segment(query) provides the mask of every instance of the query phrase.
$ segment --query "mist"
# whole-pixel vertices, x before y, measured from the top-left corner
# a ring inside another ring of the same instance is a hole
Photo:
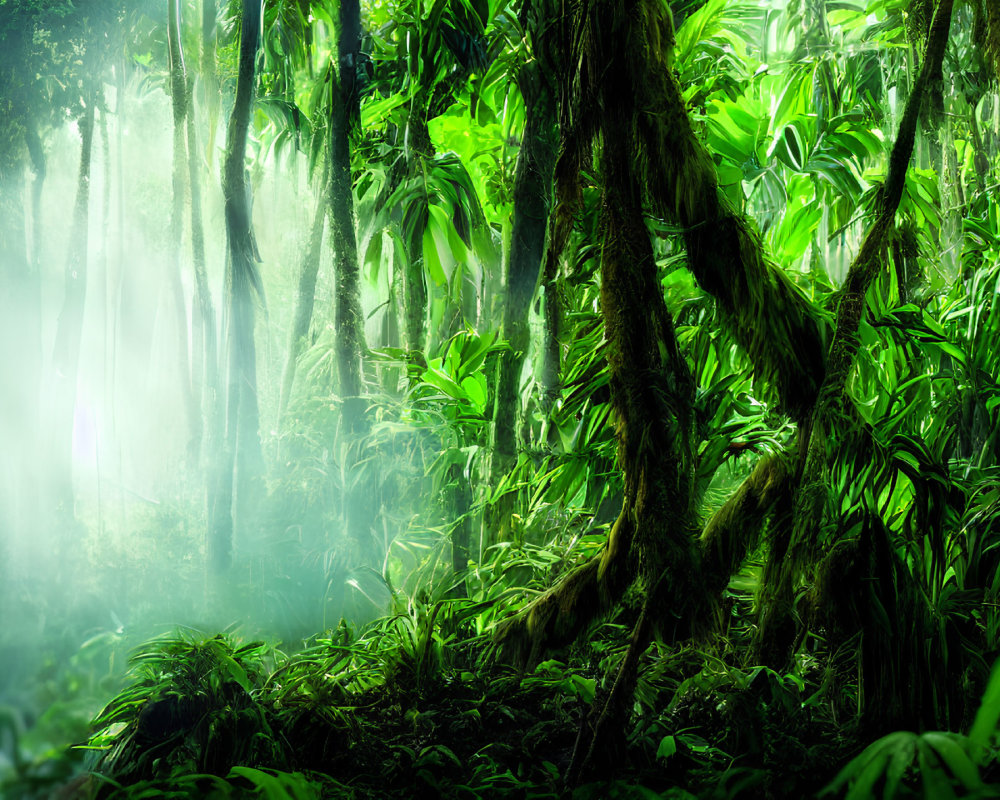
[[[7,294],[0,436],[4,453],[0,483],[3,566],[0,703],[32,716],[40,711],[32,696],[40,671],[75,654],[87,641],[119,660],[103,677],[121,679],[125,655],[139,642],[177,626],[206,631],[227,629],[291,646],[346,617],[357,624],[380,613],[388,595],[383,587],[351,588],[337,554],[344,534],[333,525],[319,529],[265,501],[236,526],[230,568],[216,573],[207,566],[206,443],[192,454],[193,421],[185,405],[184,382],[203,385],[204,356],[197,338],[195,277],[191,265],[190,186],[184,186],[184,225],[179,247],[180,310],[171,286],[171,103],[160,73],[135,63],[126,66],[121,86],[103,84],[92,135],[85,237],[74,229],[82,140],[80,121],[68,112],[43,130],[44,174],[25,166],[7,171],[3,191],[23,206],[23,250],[37,305],[26,310],[12,290]],[[283,424],[278,418],[278,397],[300,270],[317,199],[306,156],[290,147],[278,155],[258,143],[248,174],[263,291],[254,300],[261,447],[267,462],[268,488],[280,491],[287,472],[276,461],[295,428],[296,396]],[[202,221],[208,282],[216,309],[222,310],[227,252],[221,176],[230,97],[224,98],[215,131],[199,130],[204,145],[192,155],[201,174]],[[67,272],[83,275],[85,294],[75,381],[68,386],[59,327],[66,320]],[[314,338],[333,325],[330,256],[324,240],[312,325]],[[344,518],[343,498],[334,493],[323,500],[326,520]],[[217,314],[216,340],[225,342],[227,320]],[[14,276],[23,266],[7,259],[1,269]],[[71,409],[69,445],[62,435]],[[373,333],[381,323],[377,315],[367,321]],[[294,503],[294,489],[279,502]]]
[[[139,797],[733,797],[996,795],[1000,751],[1000,218],[995,200],[1000,163],[1000,14],[994,1],[514,0],[0,0],[0,794],[7,800],[122,800]]]

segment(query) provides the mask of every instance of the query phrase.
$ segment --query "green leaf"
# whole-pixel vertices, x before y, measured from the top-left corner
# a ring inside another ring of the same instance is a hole
[[[487,388],[485,376],[480,373],[462,378],[461,387],[465,393],[467,398],[479,413],[485,413],[487,398]]]
[[[677,743],[673,735],[668,735],[663,737],[658,747],[656,754],[656,758],[668,758],[674,755],[677,751]]]
[[[596,695],[596,681],[573,673],[569,678],[568,687],[570,693],[579,698],[584,702],[588,704],[592,703]]]
[[[983,783],[978,770],[966,751],[956,740],[954,734],[932,731],[923,734],[922,740],[935,749],[943,762],[954,776],[970,791],[982,787]]]
[[[412,89],[406,92],[397,92],[387,97],[367,102],[361,106],[361,126],[366,129],[378,127],[388,118],[392,111],[410,101],[413,93]]]
[[[994,663],[991,673],[982,701],[978,710],[969,735],[969,739],[974,746],[984,752],[989,745],[1000,721],[1000,658]]]
[[[446,250],[446,235],[442,236],[441,230],[428,218],[428,224],[424,230],[422,238],[422,246],[425,268],[432,281],[438,286],[443,286],[447,284],[447,275],[443,266],[441,256],[442,251]]]

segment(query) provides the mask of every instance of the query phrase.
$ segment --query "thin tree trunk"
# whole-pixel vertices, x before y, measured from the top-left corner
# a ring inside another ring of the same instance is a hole
[[[835,333],[829,351],[827,367],[808,426],[803,429],[801,437],[805,456],[801,478],[796,492],[792,527],[787,549],[773,546],[769,556],[776,578],[772,596],[764,606],[756,644],[761,663],[782,666],[788,659],[796,628],[792,611],[795,582],[803,572],[811,570],[822,550],[828,555],[831,546],[823,547],[819,535],[824,519],[823,509],[827,493],[825,476],[828,465],[828,436],[843,420],[845,387],[853,368],[859,343],[858,331],[865,304],[865,295],[884,265],[889,233],[892,229],[905,184],[905,175],[913,155],[916,132],[923,100],[934,77],[940,69],[950,30],[953,0],[941,0],[930,31],[924,61],[907,103],[890,157],[886,181],[881,191],[876,217],[863,242],[840,291]]]
[[[39,402],[42,377],[41,275],[43,234],[42,191],[46,176],[46,157],[35,123],[29,119],[26,123],[25,138],[34,173],[31,189],[31,233],[26,284],[17,302],[23,318],[12,321],[19,336],[14,340],[22,343],[19,347],[20,355],[26,360],[24,371],[17,379],[18,388],[22,393],[24,408],[21,414],[14,417],[21,427],[27,442],[35,443],[39,440],[40,432]],[[27,453],[19,468],[21,486],[18,501],[25,514],[35,514],[38,502],[39,478],[37,461]]]
[[[94,283],[97,289],[96,306],[94,313],[98,319],[100,345],[97,351],[101,376],[99,395],[100,401],[97,410],[96,426],[99,433],[95,441],[98,534],[103,541],[105,533],[103,469],[101,463],[104,440],[104,410],[108,405],[107,379],[108,365],[104,356],[107,351],[110,335],[109,317],[111,305],[111,269],[109,261],[109,234],[111,218],[112,170],[106,98],[102,98],[99,129],[100,133],[103,171],[99,253],[95,269]]]
[[[467,591],[463,577],[468,569],[470,553],[471,527],[470,513],[472,505],[472,495],[469,479],[462,463],[455,463],[450,467],[448,475],[452,501],[451,518],[453,525],[451,532],[452,554],[452,570],[457,582],[451,594],[452,597],[467,597]]]
[[[108,294],[111,305],[110,315],[111,323],[108,346],[105,357],[108,368],[105,394],[109,399],[109,439],[116,461],[118,480],[119,528],[125,530],[125,497],[123,483],[124,472],[122,438],[120,432],[117,407],[119,355],[117,345],[121,331],[120,327],[122,315],[121,300],[124,282],[123,274],[125,262],[125,185],[124,170],[125,58],[123,54],[115,66],[116,90],[116,142],[115,155],[117,204],[116,209],[116,251],[112,269],[110,273]]]
[[[207,110],[206,128],[208,135],[206,151],[210,169],[212,169],[220,107],[220,95],[216,64],[217,36],[217,0],[202,0],[202,34],[201,73],[205,96],[205,106]]]
[[[4,364],[0,377],[0,436],[4,442],[0,449],[0,608],[6,598],[4,589],[8,584],[9,568],[16,553],[14,544],[23,541],[22,536],[30,509],[22,492],[25,487],[25,470],[31,462],[27,457],[32,447],[33,420],[36,404],[31,376],[37,361],[31,354],[36,342],[31,302],[35,280],[28,251],[27,222],[24,212],[24,167],[21,149],[6,140],[0,159],[0,363]],[[4,136],[15,126],[4,126]]]
[[[207,429],[207,446],[213,450],[222,436],[218,416],[220,398],[217,327],[215,310],[208,281],[205,248],[201,192],[201,176],[202,166],[198,146],[195,119],[195,103],[189,102],[187,118],[188,159],[191,212],[191,240],[195,282],[195,294],[192,315],[196,340],[193,347],[194,361],[192,373],[193,379],[193,392],[196,399],[201,398],[201,406],[206,424],[202,425],[199,416],[199,425],[202,430]],[[189,89],[188,97],[193,99],[193,93]],[[189,81],[189,88],[194,82]]]
[[[53,446],[53,507],[60,522],[72,521],[75,517],[72,466],[72,449],[77,382],[87,285],[90,182],[91,161],[95,116],[95,101],[91,94],[80,119],[81,147],[77,189],[71,233],[71,242],[66,264],[64,301],[58,320],[53,361],[55,370],[54,393],[55,412],[52,424]]]
[[[170,89],[173,113],[172,207],[170,221],[170,248],[169,279],[176,314],[179,382],[189,435],[186,452],[189,465],[193,467],[198,463],[201,434],[201,415],[192,386],[190,364],[187,308],[181,274],[181,260],[186,171],[188,158],[185,125],[188,105],[187,78],[181,41],[181,12],[178,0],[168,0],[168,42],[170,69]]]
[[[236,96],[228,128],[223,180],[228,251],[226,286],[228,320],[227,335],[226,434],[217,467],[209,546],[210,563],[219,572],[231,564],[234,530],[248,520],[252,492],[260,489],[259,470],[261,462],[256,384],[256,357],[254,339],[254,293],[260,290],[254,248],[245,171],[246,142],[254,93],[254,68],[261,20],[262,0],[243,0],[239,63]]]
[[[403,310],[406,347],[411,351],[411,357],[419,357],[427,345],[427,321],[428,291],[423,260],[423,235],[428,222],[428,211],[423,207],[414,221],[410,235],[406,242],[407,248],[406,261],[403,272]],[[423,169],[428,159],[433,157],[433,148],[427,124],[426,97],[424,91],[418,91],[413,103],[407,125],[408,148],[411,155],[408,172],[411,177],[417,175],[419,170]]]
[[[292,324],[289,331],[285,366],[283,372],[279,399],[278,418],[280,424],[289,403],[294,382],[298,358],[303,343],[309,332],[315,301],[315,291],[320,263],[324,225],[330,203],[330,196],[327,178],[327,168],[320,170],[322,177],[319,189],[306,252],[301,265],[298,287]]]
[[[520,402],[520,381],[530,341],[529,315],[532,298],[540,280],[552,187],[552,175],[557,151],[555,102],[537,61],[525,66],[519,79],[526,102],[526,123],[516,169],[513,197],[513,223],[504,291],[504,334],[511,347],[499,358],[495,406],[493,415],[494,433],[491,471],[493,485],[513,467],[517,459],[518,431],[522,409]],[[508,525],[511,508],[505,503],[506,508],[498,508],[487,523],[489,528],[501,538]]]
[[[360,424],[361,362],[366,349],[364,338],[364,320],[360,303],[359,274],[350,156],[351,127],[356,123],[356,66],[360,51],[360,8],[358,0],[342,0],[340,7],[340,35],[338,43],[339,93],[335,89],[331,117],[331,177],[330,184],[331,242],[334,253],[336,282],[335,313],[337,336],[337,355],[341,397],[345,398],[344,412],[347,431],[357,431]]]
[[[541,400],[543,409],[547,412],[558,398],[561,390],[561,346],[564,310],[564,304],[560,276],[560,256],[562,247],[558,247],[559,253],[553,246],[550,256],[545,259],[541,283],[541,295],[543,302],[543,314],[544,334],[542,350],[542,364],[541,377],[542,395]]]

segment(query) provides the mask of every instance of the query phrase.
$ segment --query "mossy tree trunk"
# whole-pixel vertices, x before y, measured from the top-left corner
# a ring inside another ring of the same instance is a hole
[[[700,557],[695,536],[697,529],[692,504],[694,383],[677,343],[658,279],[649,233],[644,224],[641,180],[634,161],[640,112],[633,106],[636,66],[628,60],[647,52],[650,44],[643,37],[662,37],[661,22],[641,3],[617,4],[606,2],[575,9],[575,40],[587,44],[565,61],[582,65],[579,75],[563,75],[564,103],[573,102],[574,114],[563,113],[561,156],[556,168],[557,204],[549,256],[564,245],[577,201],[579,169],[588,143],[599,138],[603,179],[602,207],[601,311],[604,320],[619,459],[625,486],[623,507],[601,555],[575,571],[501,630],[498,639],[522,661],[532,664],[546,648],[572,640],[593,618],[621,599],[625,589],[638,578],[648,595],[683,627],[703,604],[704,592],[698,581]],[[639,629],[635,646],[644,650],[651,629]]]
[[[254,296],[260,291],[245,165],[246,142],[254,94],[254,68],[261,22],[262,0],[244,0],[242,9],[237,90],[228,128],[223,178],[228,255],[226,274],[227,360],[225,438],[214,472],[216,489],[210,514],[209,559],[215,571],[225,570],[231,562],[234,530],[249,521],[252,501],[262,488],[254,331]]]
[[[361,465],[364,455],[359,453],[357,442],[367,431],[362,375],[362,360],[367,351],[364,330],[364,318],[360,302],[359,273],[351,160],[351,140],[360,118],[357,69],[360,57],[361,24],[359,0],[342,0],[340,7],[338,49],[338,83],[332,87],[329,196],[330,200],[330,225],[335,274],[335,302],[336,349],[341,405],[342,456],[345,474],[351,476],[345,483],[343,501],[346,531],[362,564],[376,559],[371,530],[376,514],[374,476]]]
[[[954,0],[940,0],[930,29],[924,61],[907,103],[890,157],[887,178],[880,191],[876,214],[839,293],[835,331],[829,352],[826,372],[803,434],[804,464],[796,493],[792,526],[786,547],[772,546],[769,556],[776,583],[770,588],[757,640],[758,653],[764,664],[784,665],[789,658],[797,626],[793,618],[792,604],[797,581],[812,582],[811,574],[820,558],[829,555],[836,542],[822,542],[820,534],[825,519],[824,508],[827,493],[825,475],[832,457],[833,432],[844,427],[853,428],[846,386],[853,369],[859,344],[858,331],[865,306],[865,295],[887,263],[895,217],[903,193],[906,172],[912,158],[917,127],[924,98],[940,70],[949,35]],[[818,598],[819,605],[834,598]]]
[[[526,110],[526,121],[516,168],[513,196],[513,222],[505,276],[503,312],[503,331],[510,348],[499,355],[493,421],[491,481],[494,486],[516,465],[522,412],[520,382],[530,342],[529,316],[532,299],[539,284],[551,201],[553,169],[557,153],[556,100],[542,65],[536,59],[522,66],[518,79]],[[507,538],[515,495],[509,494],[500,498],[485,516],[486,542]]]
[[[428,290],[423,259],[423,233],[428,223],[428,203],[414,203],[410,212],[415,217],[404,227],[408,229],[406,263],[402,275],[403,297],[403,321],[405,345],[411,352],[411,357],[421,358],[427,343],[427,320]],[[429,101],[426,89],[419,89],[411,107],[411,112],[407,121],[406,134],[408,157],[407,172],[410,178],[426,168],[426,162],[435,155],[427,124],[427,105]]]
[[[330,209],[331,241],[335,262],[336,289],[335,296],[335,320],[337,335],[337,357],[341,396],[344,400],[344,428],[353,434],[360,428],[362,421],[362,357],[366,349],[364,338],[364,320],[360,301],[359,274],[351,161],[351,136],[353,126],[358,125],[357,66],[360,55],[361,22],[359,0],[342,0],[340,7],[340,33],[338,41],[338,71],[339,85],[333,88],[333,101],[331,111],[331,138]]]

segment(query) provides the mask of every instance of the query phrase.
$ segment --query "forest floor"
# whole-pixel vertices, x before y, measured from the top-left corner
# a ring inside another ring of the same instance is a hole
[[[117,695],[98,718],[87,749],[71,748],[21,766],[2,787],[4,798],[207,797],[327,798],[468,798],[506,796],[530,798],[782,798],[815,796],[848,760],[881,732],[861,732],[855,723],[837,724],[833,703],[813,704],[822,676],[782,674],[763,668],[741,669],[728,657],[689,647],[654,646],[644,658],[631,716],[583,765],[573,787],[565,783],[581,730],[590,730],[627,640],[627,626],[608,622],[567,653],[523,672],[493,661],[477,640],[458,641],[417,624],[403,640],[386,628],[354,641],[344,626],[289,658],[258,642],[243,645],[225,636],[197,640],[178,634],[153,641],[132,658],[132,684]]]

